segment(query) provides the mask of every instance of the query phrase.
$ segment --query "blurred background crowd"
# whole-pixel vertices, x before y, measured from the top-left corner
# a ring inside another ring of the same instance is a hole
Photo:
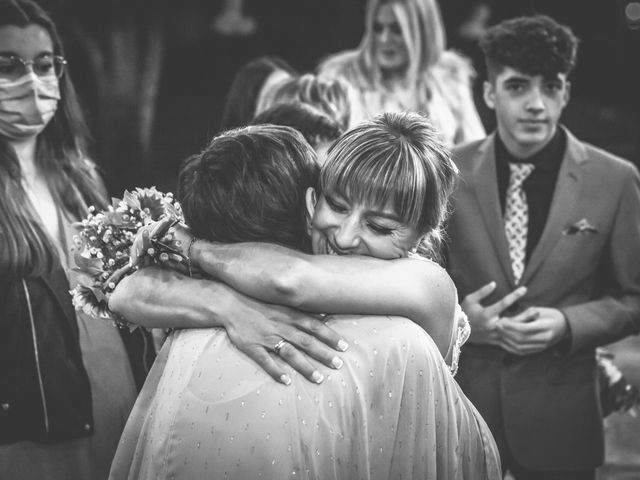
[[[233,75],[250,59],[264,55],[280,56],[299,72],[313,71],[321,60],[333,53],[357,46],[364,32],[365,0],[247,0],[241,2],[243,18],[233,21],[234,0],[185,0],[177,3],[166,0],[44,0],[40,3],[56,17],[67,49],[69,68],[89,118],[93,141],[93,156],[103,171],[110,193],[118,196],[125,187],[155,184],[161,189],[172,190],[181,160],[203,147],[208,139],[219,131],[224,103]],[[478,73],[474,88],[476,106],[487,131],[492,131],[495,121],[481,99],[483,66],[477,40],[486,26],[517,15],[543,13],[571,26],[581,41],[580,57],[573,75],[572,99],[562,121],[579,137],[640,165],[640,61],[640,2],[633,0],[448,0],[440,3],[449,47],[468,55]]]
[[[62,78],[63,59],[50,66],[63,82],[63,99],[72,97],[67,91],[72,76],[92,134],[89,157],[95,161],[110,195],[120,197],[124,189],[155,185],[162,191],[174,191],[182,160],[202,149],[220,130],[247,123],[257,113],[254,123],[277,120],[277,115],[315,120],[315,132],[308,138],[321,157],[327,143],[356,123],[358,110],[350,108],[353,98],[332,83],[323,83],[323,96],[314,93],[320,82],[315,76],[295,75],[316,72],[319,64],[325,74],[338,70],[354,84],[365,75],[349,53],[329,58],[334,53],[356,48],[367,35],[402,37],[399,24],[420,21],[404,17],[394,23],[382,24],[379,17],[365,32],[365,0],[112,0],[38,0],[57,22],[66,50],[67,70]],[[451,53],[444,62],[429,62],[429,48],[414,56],[411,44],[402,49],[407,72],[415,73],[416,87],[413,91],[393,76],[380,81],[381,73],[373,74],[373,85],[385,83],[389,90],[363,93],[356,102],[364,111],[409,105],[429,111],[448,144],[477,139],[494,130],[496,119],[483,100],[482,83],[486,75],[478,40],[489,26],[510,17],[541,13],[571,27],[580,40],[580,55],[572,77],[571,99],[561,120],[577,137],[640,165],[640,0],[440,0],[447,47],[465,55],[477,73],[471,89],[459,89],[455,82],[468,74],[464,58]],[[620,414],[607,418],[607,457],[602,478],[636,478],[640,469],[640,419]],[[630,337],[612,348],[621,370],[633,383],[640,384],[640,340]],[[299,101],[303,95],[317,96],[311,103],[320,108],[331,102],[332,119],[316,112],[259,109],[278,95]],[[22,53],[19,60],[9,58],[5,80],[12,85],[31,64],[31,81],[44,82],[49,71]],[[442,54],[441,35],[423,25],[430,49]],[[61,176],[75,169],[86,173],[93,168],[90,162],[80,162],[79,149],[71,156],[74,162]],[[96,178],[88,176],[82,184],[82,192],[101,197]],[[61,222],[54,210],[51,236],[65,245]],[[43,151],[34,149],[13,156],[31,166]],[[19,196],[7,195],[9,208],[19,220],[23,206]],[[247,73],[247,63],[261,57],[263,74]],[[423,83],[431,82],[429,93],[412,97]],[[8,28],[6,38],[15,40],[26,33]],[[36,180],[54,185],[53,177],[38,172]],[[56,184],[56,196],[76,191]],[[246,118],[229,118],[229,104],[236,114],[246,113]],[[430,68],[412,68],[415,57]],[[18,239],[23,238],[20,222],[14,222]],[[14,250],[21,252],[23,242],[15,241]],[[49,100],[57,101],[62,95],[54,91]],[[130,399],[136,398],[131,378]],[[37,133],[30,138],[32,148],[36,143]],[[82,426],[86,432],[93,428],[88,422]],[[62,296],[68,291],[63,280]],[[447,114],[438,119],[434,112]]]

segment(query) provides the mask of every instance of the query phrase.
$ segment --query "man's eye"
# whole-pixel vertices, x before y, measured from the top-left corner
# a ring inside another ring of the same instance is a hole
[[[547,84],[545,87],[548,92],[555,93],[559,92],[562,88],[562,85],[557,83],[549,83],[551,84]]]
[[[524,87],[522,84],[507,84],[506,89],[511,92],[517,93],[523,91]]]

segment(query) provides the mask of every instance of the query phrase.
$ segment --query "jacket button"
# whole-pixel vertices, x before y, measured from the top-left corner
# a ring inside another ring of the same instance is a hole
[[[10,404],[8,403],[2,403],[1,406],[4,411],[8,411],[10,408]]]
[[[88,423],[84,425],[84,429],[87,431],[89,431],[91,429],[91,425]]]

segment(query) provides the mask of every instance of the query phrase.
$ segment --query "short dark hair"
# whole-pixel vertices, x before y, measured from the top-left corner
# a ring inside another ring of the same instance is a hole
[[[251,123],[254,125],[261,124],[270,124],[288,126],[293,128],[300,132],[312,147],[316,148],[320,142],[334,141],[342,134],[342,130],[340,126],[337,122],[321,111],[309,105],[300,103],[287,103],[275,105],[256,116]]]
[[[552,78],[560,74],[569,74],[575,66],[578,46],[578,40],[569,27],[558,23],[550,17],[543,15],[533,15],[506,20],[488,29],[479,44],[484,53],[488,76],[492,81],[506,66],[528,75],[541,75],[545,78]]]
[[[316,162],[315,153],[299,132],[289,127],[270,125],[258,125],[227,131],[214,138],[202,152],[187,159],[180,171],[178,193],[186,221],[196,237],[228,243],[254,241],[277,243],[293,248],[307,249],[305,195],[307,188],[316,186],[319,170]]]

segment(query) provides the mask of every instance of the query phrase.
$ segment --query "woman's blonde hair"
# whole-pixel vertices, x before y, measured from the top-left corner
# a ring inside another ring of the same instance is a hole
[[[320,175],[320,191],[336,193],[353,202],[383,207],[391,206],[404,222],[413,227],[424,236],[431,253],[435,253],[440,243],[442,227],[448,213],[448,200],[455,186],[458,171],[448,151],[426,117],[414,112],[385,113],[359,125],[339,138],[328,151],[328,156]]]
[[[267,109],[278,104],[289,103],[300,103],[310,105],[321,111],[337,122],[343,129],[347,129],[350,124],[353,100],[351,88],[346,81],[339,79],[324,79],[312,74],[305,74],[301,76],[289,79],[278,85],[272,95],[270,105],[261,105],[261,111],[255,112],[258,114]]]
[[[387,4],[391,6],[401,28],[403,38],[408,51],[409,63],[406,74],[406,78],[419,78],[425,75],[439,60],[446,47],[446,37],[440,12],[436,0],[370,0],[367,5],[365,17],[365,34],[358,49],[360,53],[360,61],[365,72],[369,72],[368,77],[379,82],[381,74],[374,51],[374,25],[378,10],[381,5]]]

